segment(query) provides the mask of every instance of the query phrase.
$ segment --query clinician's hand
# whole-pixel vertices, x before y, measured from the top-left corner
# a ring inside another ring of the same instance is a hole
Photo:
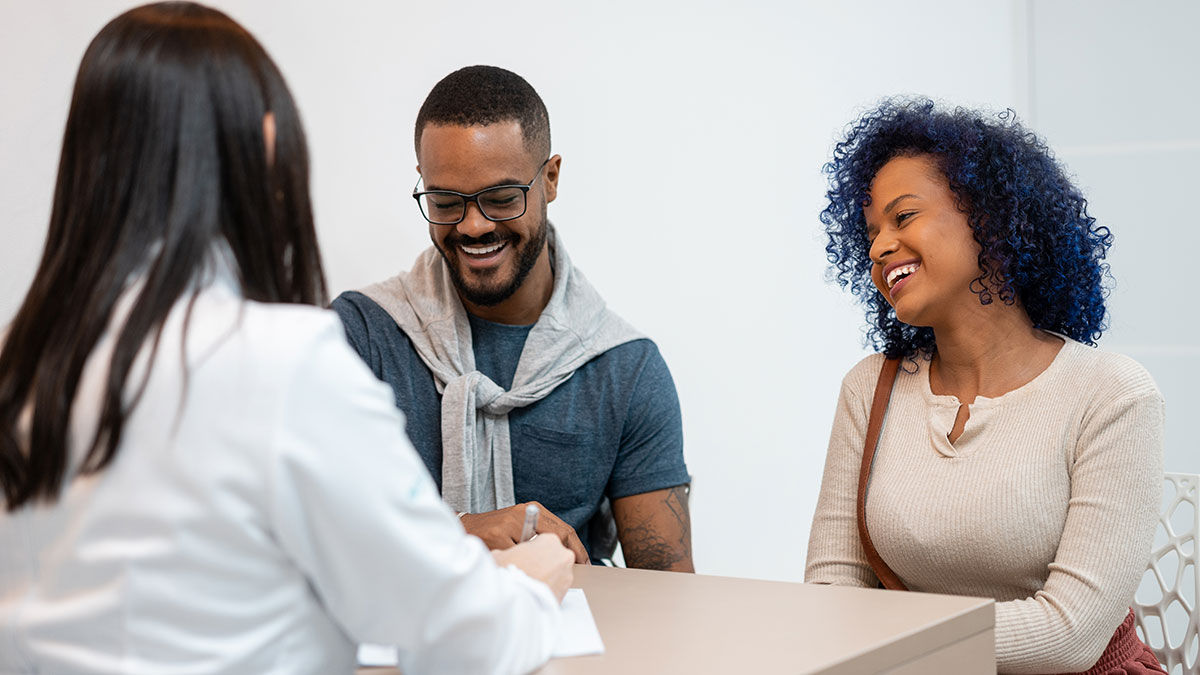
[[[495,550],[491,553],[499,566],[515,565],[530,577],[543,582],[550,588],[560,603],[573,582],[573,566],[575,556],[556,537],[542,536],[530,541],[513,546],[505,550]]]
[[[574,553],[576,563],[585,564],[589,562],[589,557],[575,530],[536,501],[519,504],[495,511],[476,514],[467,514],[461,517],[463,525],[467,532],[482,539],[489,549],[507,549],[518,543],[525,517],[525,507],[531,503],[536,505],[540,512],[536,530],[539,535],[552,534]]]

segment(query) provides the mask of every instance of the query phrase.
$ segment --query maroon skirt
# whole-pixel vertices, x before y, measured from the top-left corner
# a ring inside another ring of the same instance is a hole
[[[1155,655],[1138,637],[1134,626],[1135,618],[1132,610],[1117,629],[1100,658],[1090,669],[1082,673],[1070,675],[1160,675],[1166,673]]]

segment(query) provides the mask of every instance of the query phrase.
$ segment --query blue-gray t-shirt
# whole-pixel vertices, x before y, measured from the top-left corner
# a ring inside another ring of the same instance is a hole
[[[690,482],[683,456],[680,406],[673,380],[655,344],[646,338],[619,345],[579,367],[573,375],[541,401],[508,413],[516,502],[538,501],[575,529],[594,560],[612,555],[614,528],[607,501]],[[442,457],[441,426],[441,398],[430,374],[407,336],[384,309],[359,292],[345,292],[331,303],[344,325],[350,343],[379,379],[393,387],[396,404],[405,414],[408,435],[440,489]],[[476,368],[506,390],[510,388],[530,327],[492,323],[469,315]]]

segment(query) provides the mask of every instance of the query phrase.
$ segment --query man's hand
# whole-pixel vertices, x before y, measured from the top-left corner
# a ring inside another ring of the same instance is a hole
[[[525,507],[531,503],[536,505],[540,512],[536,530],[538,534],[552,534],[561,540],[564,545],[574,553],[575,563],[588,564],[590,559],[575,530],[539,503],[535,501],[516,505],[500,510],[476,514],[467,514],[462,516],[461,520],[467,532],[482,539],[489,549],[505,550],[518,543],[524,521]]]
[[[505,550],[493,550],[492,555],[499,566],[515,565],[530,577],[543,582],[550,588],[560,603],[573,582],[573,565],[575,555],[554,537],[544,536],[512,547]]]
[[[688,484],[621,498],[611,501],[626,567],[684,572],[694,572],[691,549],[690,516],[688,505]]]

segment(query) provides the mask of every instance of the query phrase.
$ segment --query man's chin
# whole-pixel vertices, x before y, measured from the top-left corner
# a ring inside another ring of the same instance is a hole
[[[496,288],[490,287],[484,288],[459,286],[458,289],[462,297],[472,305],[484,307],[490,307],[498,305],[514,295],[515,289],[510,287]]]
[[[503,281],[499,278],[503,276],[500,270],[494,269],[481,271],[473,270],[465,270],[454,264],[452,278],[461,297],[473,305],[489,307],[499,304],[513,295],[516,289],[511,279]]]

